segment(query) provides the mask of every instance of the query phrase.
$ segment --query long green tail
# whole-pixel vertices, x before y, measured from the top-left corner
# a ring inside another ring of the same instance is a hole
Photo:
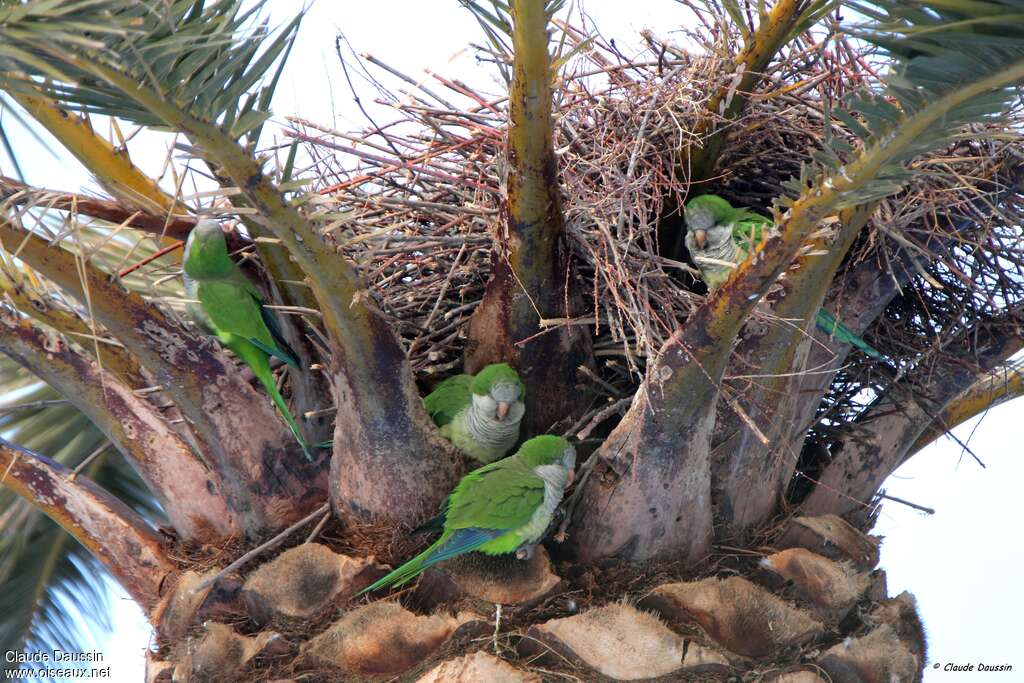
[[[416,577],[420,573],[433,565],[459,555],[478,550],[490,541],[507,534],[506,530],[481,528],[460,528],[453,531],[446,531],[432,544],[425,550],[390,573],[361,591],[358,595],[392,584],[400,586]]]
[[[300,446],[306,459],[311,462],[314,460],[285,401],[277,389],[270,367],[268,356],[263,350],[247,342],[237,342],[231,345],[232,350],[252,369],[255,376],[260,380],[297,442]]]
[[[848,344],[858,349],[870,357],[877,360],[884,360],[883,355],[841,323],[836,320],[834,316],[823,308],[818,311],[816,318],[816,325],[820,330],[844,343]]]
[[[357,593],[355,597],[390,585],[401,586],[417,576],[429,566],[426,562],[438,548],[438,547],[448,539],[443,535],[425,550],[386,575]]]

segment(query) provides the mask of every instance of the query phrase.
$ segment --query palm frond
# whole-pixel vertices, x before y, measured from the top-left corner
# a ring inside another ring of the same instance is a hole
[[[784,184],[794,197],[817,188],[847,187],[835,208],[859,205],[891,195],[904,187],[912,174],[905,164],[919,154],[945,146],[968,124],[996,120],[1008,107],[1024,77],[1024,4],[1019,0],[997,0],[969,5],[963,12],[946,10],[949,3],[907,3],[886,1],[845,3],[871,20],[854,30],[854,35],[879,47],[891,58],[892,67],[882,91],[863,91],[853,94],[833,114],[862,144],[859,153],[843,138],[828,135],[822,148],[813,154],[816,164],[804,166],[800,177]],[[999,18],[989,23],[987,17],[999,13]],[[976,13],[972,5],[985,5]]]
[[[503,0],[459,0],[462,5],[472,13],[484,32],[490,45],[490,51],[501,74],[506,83],[511,83],[512,79],[513,48],[512,39],[514,28],[512,4]],[[548,23],[552,28],[561,31],[562,35],[552,56],[553,72],[551,77],[556,77],[558,69],[578,53],[588,48],[590,44],[590,38],[573,43],[559,26]],[[543,10],[549,22],[559,12],[567,5],[566,0],[544,0]]]
[[[44,0],[33,0],[0,7],[0,65],[4,71],[1,87],[25,89],[39,87],[56,101],[84,112],[111,116],[154,128],[166,128],[167,122],[145,104],[126,96],[123,90],[102,77],[105,72],[129,77],[145,91],[207,123],[216,123],[236,137],[255,141],[264,121],[270,116],[269,103],[287,53],[294,42],[302,11],[275,35],[259,15],[265,2],[244,3],[239,0],[221,0],[207,4],[190,0],[154,3],[125,3],[118,0],[83,0],[55,3]]]

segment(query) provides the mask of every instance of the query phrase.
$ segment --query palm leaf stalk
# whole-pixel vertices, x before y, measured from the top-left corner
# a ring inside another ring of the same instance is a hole
[[[26,42],[24,31],[39,30],[31,13],[23,13],[8,34],[14,51],[34,57],[21,65],[28,73],[53,78],[46,95],[86,111],[119,117],[137,124],[173,129],[184,133],[207,163],[215,168],[220,183],[242,190],[234,200],[255,211],[250,218],[279,240],[305,274],[323,317],[324,329],[344,360],[334,378],[339,423],[349,426],[344,438],[335,438],[341,453],[331,481],[337,508],[360,518],[372,513],[392,515],[413,514],[401,501],[431,490],[438,501],[454,480],[454,457],[437,438],[421,406],[407,362],[391,329],[384,323],[351,265],[341,258],[263,170],[263,162],[250,154],[268,111],[269,100],[287,52],[295,36],[301,14],[270,39],[265,24],[253,21],[263,3],[244,11],[233,1],[200,7],[186,0],[155,8],[130,8],[112,0],[79,4],[63,18],[76,24],[110,27],[96,32],[99,45],[83,45],[74,30],[65,30],[60,23],[47,24],[47,42]],[[393,481],[393,487],[372,489],[362,484],[368,479]],[[437,452],[436,463],[410,454]],[[370,434],[377,424],[389,424],[391,432]],[[367,425],[366,415],[390,416]],[[25,88],[8,74],[8,87]],[[269,74],[265,84],[256,93],[251,91]],[[380,455],[370,460],[360,456],[367,452]],[[192,421],[206,421],[202,416],[188,415]]]
[[[473,373],[494,362],[514,362],[527,384],[540,388],[526,410],[525,427],[533,433],[569,417],[555,408],[572,403],[578,365],[592,365],[588,328],[573,323],[580,306],[568,260],[557,161],[554,151],[554,121],[552,115],[552,85],[556,74],[549,48],[548,30],[553,16],[564,3],[545,0],[515,0],[505,12],[497,5],[487,12],[481,3],[466,3],[490,34],[500,34],[512,44],[513,68],[509,91],[508,163],[506,168],[504,223],[497,236],[491,278],[481,304],[474,313],[470,327],[471,348],[476,349],[466,359],[466,371]]]
[[[993,371],[979,373],[974,382],[960,394],[946,404],[938,418],[930,421],[926,428],[907,452],[907,457],[912,456],[941,436],[992,408],[1020,396],[1024,390],[1024,374],[1019,363],[1010,362],[1004,369],[997,368]]]
[[[13,254],[31,264],[51,281],[82,302],[89,301],[91,314],[139,359],[143,367],[151,373],[189,420],[192,433],[218,486],[225,487],[231,506],[242,512],[241,525],[247,535],[255,535],[275,526],[282,515],[290,514],[272,503],[267,492],[256,498],[246,483],[265,475],[257,464],[268,446],[286,454],[273,410],[243,378],[233,364],[219,351],[205,344],[166,317],[155,305],[111,282],[106,275],[88,264],[80,266],[72,253],[59,248],[51,248],[43,239],[0,220],[0,242]],[[225,406],[242,411],[248,416],[265,414],[261,433],[255,427],[240,435],[230,421],[217,421],[203,407],[214,392],[225,391]],[[278,473],[273,480],[280,496],[288,498],[287,488],[301,467],[297,465],[295,470]],[[154,347],[154,338],[182,342]]]
[[[174,571],[174,565],[167,556],[163,541],[141,516],[86,478],[70,478],[70,472],[58,463],[0,439],[0,465],[5,473],[4,484],[45,513],[87,549],[144,609],[153,609],[158,599],[161,585],[165,578]]]

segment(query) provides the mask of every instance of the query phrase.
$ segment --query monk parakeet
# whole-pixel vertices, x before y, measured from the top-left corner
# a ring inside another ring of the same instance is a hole
[[[442,514],[427,524],[443,529],[441,536],[424,551],[365,589],[361,593],[392,585],[399,586],[411,580],[432,565],[462,554],[475,551],[491,555],[514,553],[521,559],[529,558],[538,542],[542,539],[563,496],[564,490],[572,481],[575,464],[575,449],[566,439],[551,435],[543,435],[527,440],[514,455],[474,470],[461,479],[442,506]]]
[[[525,388],[516,371],[509,364],[500,363],[487,366],[475,375],[461,374],[446,379],[424,398],[425,407],[444,437],[469,456],[483,463],[489,463],[503,457],[512,449],[519,437],[519,425],[524,413]]]
[[[197,303],[188,303],[187,310],[190,316],[205,331],[215,336],[249,366],[272,399],[309,461],[313,459],[296,424],[276,386],[269,362],[271,354],[297,370],[298,364],[294,352],[281,335],[276,319],[264,305],[261,293],[230,258],[224,234],[216,221],[203,220],[191,231],[186,244],[183,262],[183,278],[188,298]]]
[[[773,225],[772,219],[752,211],[733,207],[727,200],[716,195],[703,195],[690,200],[686,205],[684,214],[687,230],[684,240],[687,248],[696,263],[704,281],[711,291],[724,283],[731,274],[732,269],[728,264],[741,264],[747,257],[748,251],[762,240],[764,232]],[[849,344],[875,359],[881,360],[883,356],[845,326],[840,323],[827,310],[819,309],[815,322],[819,329],[843,343]]]

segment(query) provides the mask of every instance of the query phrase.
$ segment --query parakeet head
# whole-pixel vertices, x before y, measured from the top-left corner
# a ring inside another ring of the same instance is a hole
[[[687,231],[685,238],[686,246],[691,253],[700,252],[719,247],[732,237],[731,217],[737,212],[726,200],[715,195],[704,195],[691,200],[685,205],[684,215]]]
[[[511,421],[518,422],[522,417],[525,407],[523,401],[525,394],[525,388],[516,371],[506,363],[499,363],[488,366],[475,375],[472,385],[473,401],[475,407],[485,415],[492,416],[497,421]]]
[[[517,454],[529,467],[533,468],[549,466],[555,466],[562,467],[570,473],[574,470],[576,457],[574,447],[564,438],[552,435],[541,435],[528,440],[520,448]]]
[[[190,233],[186,243],[183,264],[186,274],[197,279],[219,275],[232,269],[233,263],[228,254],[227,245],[223,230],[217,222],[212,220],[203,220],[198,223]]]

